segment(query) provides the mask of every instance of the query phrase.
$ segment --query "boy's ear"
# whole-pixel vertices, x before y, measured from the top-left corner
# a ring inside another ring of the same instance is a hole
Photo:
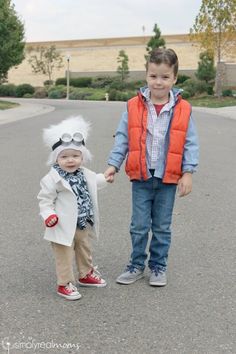
[[[175,85],[178,79],[178,77],[177,74],[174,80],[174,83]]]

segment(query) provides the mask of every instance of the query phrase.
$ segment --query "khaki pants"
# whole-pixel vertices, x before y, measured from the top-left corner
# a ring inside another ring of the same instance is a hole
[[[75,279],[73,269],[73,260],[75,255],[76,266],[79,273],[79,277],[82,278],[86,276],[90,271],[93,267],[92,260],[90,240],[88,233],[88,229],[83,230],[77,229],[75,235],[73,243],[70,247],[55,243],[51,242],[55,258],[56,265],[57,283],[59,285],[65,285],[69,282],[75,282]]]

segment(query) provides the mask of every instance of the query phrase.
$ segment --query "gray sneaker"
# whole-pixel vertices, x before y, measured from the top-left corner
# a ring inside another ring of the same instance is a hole
[[[149,281],[149,285],[154,286],[160,286],[158,287],[165,286],[167,284],[167,280],[166,273],[165,271],[161,271],[157,269],[152,269]]]
[[[126,285],[131,284],[140,279],[143,277],[144,277],[144,271],[141,270],[132,266],[127,266],[126,270],[116,279],[116,282],[120,284],[124,284]]]

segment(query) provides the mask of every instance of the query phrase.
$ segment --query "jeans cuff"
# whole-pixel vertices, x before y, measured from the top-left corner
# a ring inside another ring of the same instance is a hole
[[[166,271],[167,268],[163,266],[155,265],[151,264],[153,265],[149,265],[149,269],[152,271],[155,270],[163,272],[167,272]]]

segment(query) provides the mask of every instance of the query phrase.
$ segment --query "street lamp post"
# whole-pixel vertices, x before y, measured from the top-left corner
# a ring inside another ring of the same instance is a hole
[[[67,69],[66,73],[67,81],[67,92],[66,99],[69,100],[69,96],[70,80],[70,56],[71,58],[70,54],[68,54],[66,55],[67,65]]]
[[[144,45],[145,43],[145,29],[146,29],[144,25],[142,27],[143,35]]]

